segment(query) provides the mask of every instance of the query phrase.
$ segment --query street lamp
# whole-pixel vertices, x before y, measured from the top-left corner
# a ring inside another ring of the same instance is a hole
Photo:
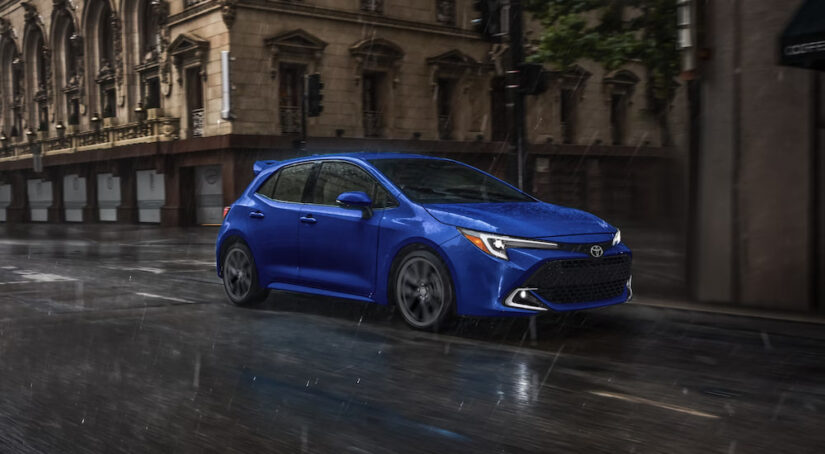
[[[100,128],[101,119],[98,113],[96,111],[90,119],[93,126],[94,133],[94,143],[98,143],[101,139],[100,137],[101,127]]]
[[[63,138],[65,134],[65,127],[62,121],[58,121],[55,127],[57,134],[59,138]]]
[[[138,122],[142,122],[146,119],[147,115],[147,111],[146,110],[143,106],[143,102],[138,102],[137,107],[135,107],[134,112],[138,121]]]
[[[7,147],[7,143],[9,139],[4,130],[0,131],[0,143],[2,144],[2,148],[3,154],[4,156],[6,153]]]

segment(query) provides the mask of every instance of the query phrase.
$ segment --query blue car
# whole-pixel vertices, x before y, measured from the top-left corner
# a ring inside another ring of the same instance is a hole
[[[384,153],[309,156],[287,161],[258,161],[253,168],[256,176],[238,200],[228,208],[217,241],[217,270],[231,303],[247,306],[264,300],[272,289],[330,296],[396,306],[410,327],[435,330],[453,316],[532,316],[549,310],[568,311],[623,303],[631,297],[631,251],[621,242],[620,231],[592,214],[539,201],[491,175],[454,160],[426,156]]]

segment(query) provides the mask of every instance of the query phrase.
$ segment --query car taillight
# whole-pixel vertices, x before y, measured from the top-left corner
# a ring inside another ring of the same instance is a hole
[[[229,212],[231,208],[231,206],[226,206],[228,207],[224,207],[223,212],[223,219],[225,219]]]

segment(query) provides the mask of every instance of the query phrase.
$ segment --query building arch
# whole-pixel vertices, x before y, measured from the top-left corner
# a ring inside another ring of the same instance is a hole
[[[26,14],[27,18],[23,36],[23,57],[25,80],[25,89],[26,99],[24,105],[25,112],[24,117],[26,134],[32,134],[36,131],[47,131],[49,122],[49,106],[51,72],[50,63],[51,51],[47,45],[46,34],[35,10],[31,13],[34,7],[27,3],[22,3],[29,6]]]
[[[126,101],[130,105],[142,104],[145,109],[158,109],[163,107],[163,100],[170,92],[171,86],[166,50],[169,44],[168,28],[166,26],[169,14],[169,4],[164,0],[121,0],[123,44],[122,59],[125,66],[125,74],[122,78],[126,85],[123,89]]]
[[[86,39],[85,51],[89,72],[86,82],[89,88],[88,96],[90,109],[104,118],[116,117],[117,113],[117,83],[122,77],[122,49],[121,22],[120,18],[114,11],[113,4],[108,0],[89,0],[85,9],[83,25],[83,32]]]
[[[56,102],[54,102],[54,115],[56,121],[74,125],[79,123],[81,99],[84,90],[83,77],[84,70],[83,59],[82,39],[78,31],[78,22],[70,8],[64,4],[55,8],[52,13],[51,31],[53,55]]]
[[[20,138],[22,131],[22,111],[24,95],[23,88],[22,60],[19,46],[10,25],[7,20],[1,20],[0,25],[0,67],[2,71],[0,75],[0,88],[2,108],[0,112],[2,124],[0,132],[8,138]]]

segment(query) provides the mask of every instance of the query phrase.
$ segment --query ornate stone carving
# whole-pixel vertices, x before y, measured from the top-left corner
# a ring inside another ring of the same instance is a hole
[[[209,46],[209,42],[195,35],[183,33],[177,36],[175,40],[169,45],[167,52],[173,63],[177,68],[177,83],[182,86],[184,67],[192,63],[198,63],[200,67],[200,74],[202,79],[206,80],[206,69]]]
[[[270,75],[273,79],[277,78],[278,69],[281,61],[286,61],[296,63],[305,64],[309,66],[309,72],[320,72],[320,68],[324,50],[328,46],[326,42],[303,30],[299,29],[278,34],[264,40],[265,45],[270,49]]]
[[[0,35],[6,35],[10,34],[12,29],[11,26],[10,22],[6,19],[4,18],[0,18]]]
[[[25,13],[24,14],[24,20],[28,23],[34,22],[38,22],[43,23],[37,11],[36,7],[32,2],[28,1],[24,1],[20,3],[24,9]]]
[[[390,73],[393,85],[397,84],[399,80],[400,70],[404,54],[403,50],[393,42],[378,38],[362,40],[350,47],[350,51],[356,63],[355,74],[355,81],[356,85],[360,84],[362,75],[365,70],[371,70],[384,71]]]
[[[237,12],[236,10],[237,8],[238,0],[219,0],[221,7],[221,13],[223,21],[227,28],[231,28],[235,21]]]
[[[112,30],[113,40],[114,68],[116,81],[118,85],[121,85],[123,80],[123,54],[122,35],[122,24],[117,14],[113,11],[110,18]]]
[[[44,44],[41,48],[40,51],[43,62],[44,67],[45,83],[45,93],[47,101],[51,101],[52,97],[52,85],[51,80],[52,80],[51,57],[52,53],[49,47]]]

